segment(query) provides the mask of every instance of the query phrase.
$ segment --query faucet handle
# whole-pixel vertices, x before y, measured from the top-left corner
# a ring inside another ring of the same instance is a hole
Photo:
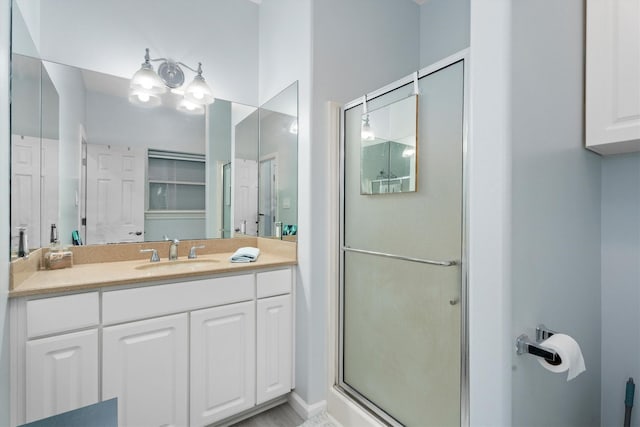
[[[188,259],[196,259],[197,257],[196,251],[197,249],[201,249],[205,247],[205,245],[198,245],[196,246],[192,246],[190,249],[189,256],[188,254]]]
[[[160,260],[158,253],[156,249],[141,249],[140,252],[143,253],[152,252],[151,259],[150,257],[150,262],[159,262]]]

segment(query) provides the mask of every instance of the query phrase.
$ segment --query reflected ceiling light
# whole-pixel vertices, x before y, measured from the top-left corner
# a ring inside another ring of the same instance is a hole
[[[291,124],[289,128],[289,133],[298,135],[298,123],[297,119],[294,119]]]
[[[402,153],[402,157],[407,158],[413,156],[415,153],[415,149],[412,147],[408,147],[404,149]]]
[[[161,100],[159,96],[155,94],[140,90],[132,90],[129,94],[129,101],[134,104],[144,107],[153,107],[157,106],[161,104]]]
[[[149,49],[145,48],[145,61],[131,79],[129,94],[129,100],[135,104],[147,106],[150,99],[157,106],[152,96],[165,93],[168,87],[174,93],[184,97],[187,101],[202,106],[210,104],[215,101],[212,90],[205,81],[202,75],[202,65],[198,62],[198,69],[194,69],[183,63],[164,58],[150,58]],[[182,89],[185,78],[181,65],[197,74],[191,83]],[[150,62],[162,61],[156,74]],[[148,94],[149,100],[146,100]]]
[[[186,113],[190,114],[199,115],[204,114],[205,110],[203,105],[196,104],[186,99],[182,99],[179,103],[176,110]]]
[[[361,129],[361,140],[367,141],[371,141],[375,140],[375,135],[372,129],[371,128],[369,121],[369,116],[368,113],[363,121],[364,122]]]

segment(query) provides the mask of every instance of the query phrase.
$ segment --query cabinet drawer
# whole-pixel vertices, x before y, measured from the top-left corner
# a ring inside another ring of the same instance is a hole
[[[91,292],[79,294],[33,300],[27,301],[26,305],[27,319],[27,337],[31,338],[44,335],[64,332],[77,329],[99,325],[99,299],[98,292]]]
[[[257,298],[262,298],[291,293],[292,284],[291,269],[283,269],[279,270],[257,273]]]
[[[105,325],[158,316],[225,304],[249,300],[254,298],[254,274],[246,274],[246,275],[223,277],[163,285],[151,286],[115,291],[103,292],[103,324]]]

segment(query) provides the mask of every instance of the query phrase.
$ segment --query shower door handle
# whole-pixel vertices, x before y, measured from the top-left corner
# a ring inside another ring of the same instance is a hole
[[[451,260],[445,261],[424,259],[393,254],[386,253],[382,252],[359,249],[352,248],[347,246],[343,246],[342,250],[346,252],[351,252],[382,257],[406,261],[438,266],[447,267],[455,266],[459,264],[459,262],[455,260]]]

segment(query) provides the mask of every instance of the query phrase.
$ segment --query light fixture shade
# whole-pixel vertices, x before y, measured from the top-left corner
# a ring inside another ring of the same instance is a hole
[[[143,90],[130,90],[129,95],[129,102],[136,105],[143,107],[150,108],[158,106],[161,104],[161,100],[159,96],[155,94],[147,92]]]
[[[196,104],[186,99],[182,99],[177,106],[177,110],[184,113],[196,115],[202,115],[205,111],[205,107],[202,105]]]
[[[143,63],[140,69],[135,73],[131,80],[130,85],[131,92],[136,92],[143,91],[149,94],[158,95],[166,92],[167,88],[165,84],[155,72],[150,64]]]
[[[202,76],[199,74],[195,76],[193,81],[185,88],[185,92],[184,96],[186,100],[199,105],[207,105],[213,103],[215,100],[213,93],[211,89],[207,84]]]

